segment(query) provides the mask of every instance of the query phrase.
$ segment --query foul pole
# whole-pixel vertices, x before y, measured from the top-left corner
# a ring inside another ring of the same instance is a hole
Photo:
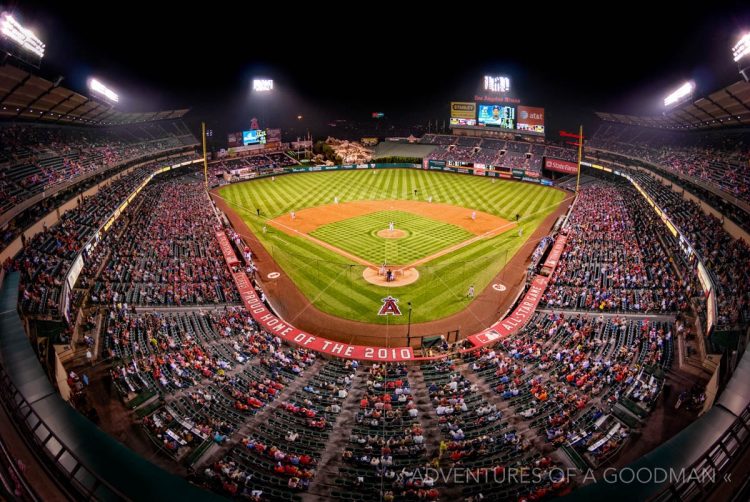
[[[581,165],[582,157],[583,135],[583,130],[582,125],[579,126],[578,147],[577,177],[576,190],[576,195],[579,190],[580,179]]]
[[[203,152],[204,174],[204,186],[207,192],[208,190],[207,165],[207,158],[206,151],[207,153],[206,140],[206,131],[205,122],[202,122],[202,144]],[[579,170],[580,168],[580,157],[579,159]]]

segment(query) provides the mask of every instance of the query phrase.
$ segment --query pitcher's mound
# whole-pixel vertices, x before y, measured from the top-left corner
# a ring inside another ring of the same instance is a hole
[[[394,269],[395,279],[391,281],[386,281],[386,277],[383,275],[379,275],[379,269],[369,267],[364,269],[363,274],[364,279],[368,282],[379,286],[390,287],[397,287],[411,284],[417,281],[419,277],[419,273],[416,268],[412,268],[396,271]]]
[[[379,231],[375,234],[379,237],[389,239],[397,239],[402,238],[407,236],[407,234],[404,230],[396,229],[392,230],[384,229]]]

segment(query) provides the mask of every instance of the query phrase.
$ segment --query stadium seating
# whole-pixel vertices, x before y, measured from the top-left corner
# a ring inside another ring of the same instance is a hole
[[[645,207],[635,190],[625,185],[601,182],[582,186],[570,219],[566,249],[543,297],[542,303],[552,308],[651,313],[656,312],[677,312],[686,308],[687,301],[667,253],[658,239],[659,231],[648,224],[655,215]]]
[[[256,176],[269,173],[275,169],[290,166],[298,163],[283,152],[271,152],[273,153],[258,154],[233,158],[226,158],[210,165],[211,171],[216,175],[220,175],[224,173],[228,173],[233,170],[248,169],[252,170]]]
[[[562,473],[564,455],[580,467],[608,465],[619,454],[631,434],[652,412],[675,356],[674,321],[641,319],[644,313],[677,314],[688,310],[690,300],[699,301],[697,278],[688,263],[669,260],[680,253],[653,211],[631,185],[585,177],[566,230],[568,242],[540,305],[559,312],[537,312],[521,331],[471,353],[444,347],[433,352],[447,358],[418,363],[366,363],[324,358],[288,344],[261,328],[243,307],[214,235],[218,220],[195,173],[165,173],[151,182],[135,197],[87,258],[71,298],[71,311],[92,306],[90,325],[101,311],[100,343],[114,387],[125,402],[140,402],[134,413],[143,431],[162,455],[187,467],[199,466],[190,480],[221,495],[256,500],[301,500],[304,493],[327,500],[432,500],[452,498],[535,500],[566,492],[571,482]],[[23,270],[21,305],[26,314],[59,315],[61,279],[86,241],[111,213],[160,163],[156,162],[135,169],[63,215],[61,223],[33,238],[15,265]],[[722,320],[732,320],[747,304],[746,286],[724,278],[732,260],[747,261],[747,250],[721,234],[720,226],[646,175],[633,178],[697,238],[696,250],[711,254],[711,270],[726,290],[720,298]],[[564,159],[570,150],[553,146],[494,140],[457,139],[449,145],[445,136],[434,136],[437,158],[478,163],[502,162],[508,167],[540,171],[542,158],[550,153]],[[212,172],[248,166],[261,170],[286,160],[282,153],[222,161]],[[456,484],[424,475],[428,467],[461,468],[471,473],[471,482]],[[524,472],[533,469],[540,475],[532,482],[496,481],[507,471]],[[242,239],[230,230],[230,241],[241,251]],[[599,316],[601,311],[628,313],[631,317]],[[559,309],[583,311],[560,314]]]
[[[92,302],[104,304],[121,303],[144,305],[178,305],[213,303],[232,303],[240,300],[233,286],[231,276],[223,261],[223,257],[215,242],[214,227],[217,222],[200,181],[156,181],[145,189],[140,206],[135,205],[127,212],[130,223],[117,241],[112,244],[111,255],[92,291]]]
[[[552,145],[536,144],[519,141],[508,141],[486,138],[426,134],[419,141],[423,144],[441,145],[426,157],[426,160],[442,160],[460,163],[475,163],[511,169],[519,169],[541,173],[544,156],[575,162],[577,158],[577,151]]]
[[[8,269],[17,269],[21,271],[21,282],[20,301],[22,310],[28,314],[59,315],[60,292],[65,275],[77,253],[120,203],[148,176],[163,165],[161,162],[152,162],[136,169],[99,190],[95,195],[83,199],[77,207],[63,214],[58,224],[36,235],[26,242],[23,252],[15,259],[3,265]]]
[[[507,338],[492,348],[485,348],[471,357],[471,368],[507,402],[515,415],[530,421],[530,427],[551,444],[575,449],[595,467],[619,448],[626,436],[625,428],[618,428],[619,435],[608,436],[607,441],[599,442],[609,429],[602,427],[608,414],[618,414],[626,424],[631,413],[646,415],[653,406],[661,390],[664,377],[663,371],[671,366],[674,356],[673,327],[670,323],[641,321],[602,317],[596,318],[580,314],[570,318],[563,315],[537,313],[526,327],[516,336]]]
[[[684,199],[670,188],[660,183],[653,177],[641,172],[632,170],[628,173],[666,212],[676,226],[681,230],[695,250],[703,259],[718,288],[717,298],[719,314],[718,325],[723,326],[733,326],[750,320],[750,277],[748,267],[737,265],[749,262],[750,256],[750,247],[741,239],[735,239],[724,230],[720,220],[704,212],[697,203]],[[700,290],[694,284],[691,290],[697,294]]]
[[[172,122],[140,124],[136,126],[102,128],[42,125],[38,124],[4,124],[0,130],[0,214],[37,193],[85,174],[129,160],[178,147],[197,143],[196,139],[180,121]]]
[[[718,133],[679,133],[655,129],[651,129],[604,123],[598,129],[588,145],[595,148],[623,154],[655,164],[667,170],[701,179],[747,202],[750,201],[750,155],[747,142],[747,133],[722,131]]]

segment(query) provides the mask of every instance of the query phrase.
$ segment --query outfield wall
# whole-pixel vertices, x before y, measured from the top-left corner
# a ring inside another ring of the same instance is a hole
[[[381,163],[347,164],[328,166],[295,166],[280,168],[266,174],[240,179],[239,181],[296,173],[321,172],[347,170],[378,169],[394,169],[402,168],[421,169],[494,178],[509,179],[548,186],[554,186],[553,180],[541,177],[540,173],[533,171],[526,171],[522,169],[502,170],[490,168],[455,166],[449,165],[447,161],[441,160],[425,160],[422,164],[400,163]]]

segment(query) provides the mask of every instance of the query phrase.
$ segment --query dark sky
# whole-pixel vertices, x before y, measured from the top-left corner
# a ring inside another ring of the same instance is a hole
[[[122,111],[191,107],[193,119],[203,119],[220,132],[246,128],[252,115],[267,118],[266,126],[288,126],[301,113],[309,124],[336,119],[367,120],[371,111],[382,111],[398,125],[448,117],[448,101],[469,99],[484,73],[508,74],[523,104],[546,107],[548,131],[575,128],[579,122],[589,123],[592,110],[655,113],[664,94],[687,78],[696,79],[698,94],[711,92],[740,78],[729,51],[742,30],[750,30],[750,6],[745,2],[702,2],[700,8],[681,2],[660,12],[657,3],[601,2],[578,13],[578,2],[552,4],[519,2],[525,9],[508,9],[505,2],[473,5],[464,1],[448,8],[443,2],[412,8],[409,3],[351,2],[339,7],[317,3],[310,10],[290,2],[208,2],[164,10],[155,2],[6,2],[48,45],[41,72],[46,77],[64,76],[63,86],[84,92],[86,79],[94,74],[120,92]],[[259,75],[275,78],[276,93],[262,102],[250,96],[250,80]]]

